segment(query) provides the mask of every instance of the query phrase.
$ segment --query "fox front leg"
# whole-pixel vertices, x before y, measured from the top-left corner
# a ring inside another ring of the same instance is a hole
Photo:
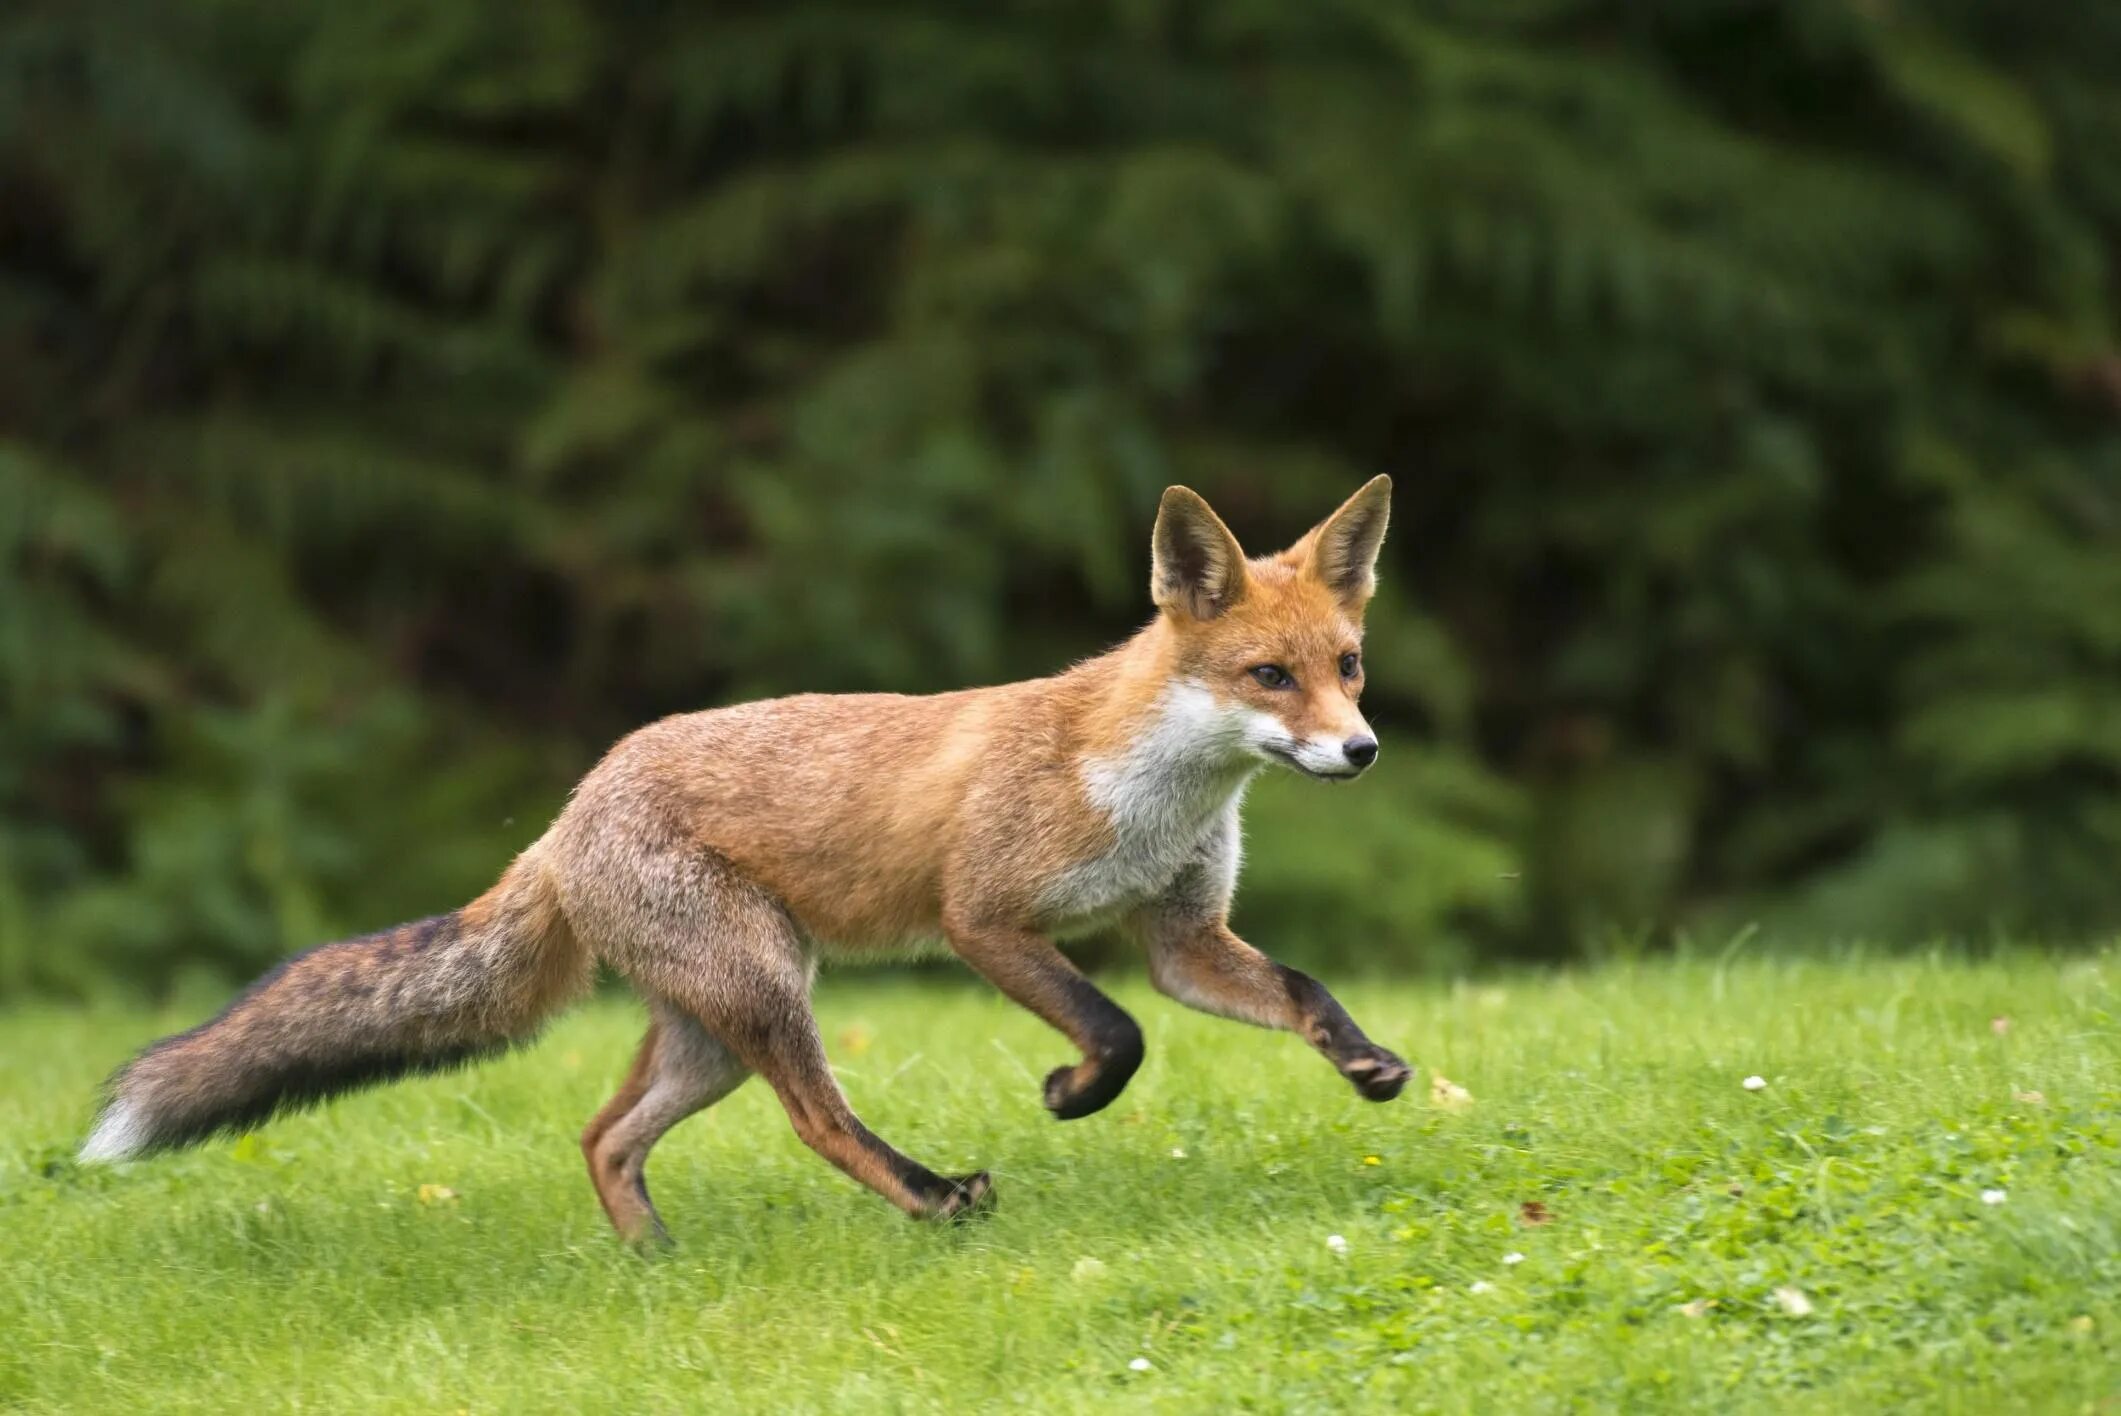
[[[1161,992],[1188,1006],[1219,1016],[1297,1033],[1311,1043],[1367,1100],[1386,1101],[1398,1096],[1411,1076],[1411,1068],[1399,1056],[1371,1041],[1327,989],[1308,975],[1281,965],[1235,935],[1223,921],[1153,911],[1139,922],[1148,950],[1152,981]]]
[[[1055,1068],[1044,1080],[1043,1103],[1059,1120],[1077,1119],[1101,1110],[1119,1095],[1144,1059],[1143,1036],[1134,1019],[1097,988],[1044,936],[1016,929],[958,925],[948,930],[952,950],[1005,994],[1072,1040],[1084,1055],[1080,1063]]]

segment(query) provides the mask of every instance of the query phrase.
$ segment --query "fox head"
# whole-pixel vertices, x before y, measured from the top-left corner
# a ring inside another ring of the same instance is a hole
[[[1233,534],[1197,493],[1176,485],[1163,493],[1152,541],[1152,594],[1175,644],[1177,674],[1191,694],[1191,731],[1234,752],[1292,767],[1313,777],[1343,781],[1361,774],[1377,757],[1378,742],[1357,706],[1364,679],[1361,645],[1363,612],[1374,590],[1374,566],[1388,525],[1390,477],[1378,475],[1299,541],[1279,554],[1248,560]]]

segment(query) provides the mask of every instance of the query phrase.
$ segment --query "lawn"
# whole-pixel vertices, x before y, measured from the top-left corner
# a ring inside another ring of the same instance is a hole
[[[1399,1103],[1365,1104],[1298,1041],[1186,1014],[1131,980],[1114,985],[1150,1035],[1150,1061],[1107,1113],[1058,1125],[1038,1108],[1036,1080],[1066,1049],[1036,1022],[971,984],[827,977],[819,1007],[848,1092],[874,1129],[935,1169],[995,1171],[999,1209],[985,1221],[949,1229],[911,1223],[810,1156],[757,1083],[671,1135],[651,1164],[651,1182],[680,1247],[646,1262],[615,1243],[586,1183],[573,1138],[624,1072],[641,1018],[617,998],[578,1010],[535,1047],[488,1067],[361,1096],[229,1144],[104,1171],[70,1163],[98,1081],[131,1047],[196,1015],[15,1010],[0,1021],[0,1405],[32,1410],[1077,1410],[1099,1405],[1184,1410],[2106,1410],[2121,1395],[2121,956],[1682,961],[1451,984],[1375,984],[1342,990],[1355,1016],[1422,1069]]]

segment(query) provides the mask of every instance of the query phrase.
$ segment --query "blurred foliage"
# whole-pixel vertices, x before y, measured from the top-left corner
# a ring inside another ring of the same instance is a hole
[[[1275,782],[1256,794],[1242,927],[1288,955],[1444,964],[1486,951],[1562,957],[1595,932],[1756,921],[1826,935],[2085,934],[2121,920],[2121,393],[2111,272],[2121,220],[2121,12],[2107,6],[1832,0],[1494,0],[693,7],[656,0],[378,0],[348,7],[241,0],[18,0],[0,19],[0,991],[247,971],[296,944],[448,905],[482,887],[608,741],[654,714],[798,688],[920,690],[1043,673],[1140,622],[1149,513],[1165,482],[1199,486],[1255,550],[1290,538],[1372,472],[1395,473],[1399,500],[1369,657],[1387,770],[1343,794]]]

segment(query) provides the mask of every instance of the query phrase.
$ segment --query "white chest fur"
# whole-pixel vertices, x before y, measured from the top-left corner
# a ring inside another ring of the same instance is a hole
[[[1226,902],[1235,880],[1240,854],[1239,810],[1244,789],[1261,764],[1244,749],[1253,714],[1217,703],[1205,687],[1189,682],[1175,685],[1161,699],[1142,732],[1117,754],[1083,760],[1081,771],[1087,800],[1111,823],[1110,848],[1065,870],[1045,892],[1045,909],[1061,933],[1093,928],[1165,892],[1189,866],[1203,866],[1211,889]]]

